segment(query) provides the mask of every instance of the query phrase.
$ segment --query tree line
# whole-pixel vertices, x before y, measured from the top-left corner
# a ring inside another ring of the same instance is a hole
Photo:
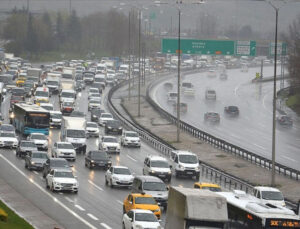
[[[81,18],[77,16],[76,11],[73,11],[69,14],[61,12],[53,13],[45,12],[42,14],[32,14],[24,10],[14,10],[6,20],[2,29],[1,38],[9,41],[6,45],[6,52],[12,52],[19,56],[38,55],[43,53],[56,51],[62,53],[72,52],[85,54],[89,52],[98,53],[110,56],[119,56],[129,54],[129,17],[123,13],[113,10],[106,12],[100,12]],[[131,54],[137,53],[138,29],[138,22],[137,13],[133,11],[131,14],[130,24],[131,38]],[[142,35],[142,40],[147,39],[146,43],[153,44],[154,37],[152,37]],[[148,45],[148,49],[154,48]]]

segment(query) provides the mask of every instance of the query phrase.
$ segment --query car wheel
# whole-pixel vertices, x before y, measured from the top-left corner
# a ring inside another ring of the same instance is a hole
[[[25,163],[25,168],[28,169],[28,166],[26,162]]]
[[[84,165],[85,163],[85,167],[87,167],[87,162],[85,161]]]
[[[126,212],[124,204],[123,207],[123,214],[127,213]]]
[[[105,179],[105,185],[108,185],[108,182],[106,176]]]
[[[48,181],[46,179],[46,189],[49,189]]]
[[[199,177],[201,176],[197,175],[196,175],[195,179],[196,177],[196,181],[199,181]]]
[[[91,169],[92,169],[91,161],[90,163],[89,161],[88,168]]]
[[[54,192],[54,185],[53,182],[50,188],[51,192]]]
[[[126,229],[123,221],[122,225],[122,229]]]
[[[73,192],[76,194],[78,194],[78,190]]]

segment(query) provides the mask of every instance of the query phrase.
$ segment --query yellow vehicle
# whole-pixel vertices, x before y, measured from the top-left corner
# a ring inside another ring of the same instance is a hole
[[[150,210],[155,214],[158,219],[160,219],[161,215],[161,211],[160,208],[155,200],[152,196],[152,195],[147,194],[135,193],[130,193],[125,199],[123,203],[123,211],[124,215],[126,213],[132,209],[139,209]]]
[[[209,190],[215,192],[220,192],[222,191],[220,186],[218,184],[210,183],[203,183],[197,182],[195,183],[194,184],[194,188],[197,189],[204,189]]]
[[[23,76],[19,76],[16,81],[16,85],[17,87],[21,87],[24,86],[26,79],[27,78]]]

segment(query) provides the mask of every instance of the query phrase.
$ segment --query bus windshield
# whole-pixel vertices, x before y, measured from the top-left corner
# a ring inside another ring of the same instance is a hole
[[[45,113],[29,113],[26,118],[27,118],[26,123],[27,123],[26,126],[36,128],[36,127],[45,128],[49,127],[49,115]]]

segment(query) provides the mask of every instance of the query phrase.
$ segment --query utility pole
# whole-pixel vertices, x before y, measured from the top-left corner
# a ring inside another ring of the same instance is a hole
[[[131,77],[131,25],[130,21],[131,15],[131,11],[129,11],[129,17],[128,15],[129,20],[128,21],[129,25],[128,32],[129,36],[128,53],[129,61],[128,76],[129,80],[128,78],[128,100],[130,100],[131,96],[131,81],[130,83]]]
[[[180,24],[181,16],[181,11],[178,5],[178,19],[179,17],[178,24],[178,51],[177,49],[178,55],[178,74],[177,91],[177,142],[180,142],[180,75],[181,55],[180,37],[181,27],[180,29],[181,22]]]

